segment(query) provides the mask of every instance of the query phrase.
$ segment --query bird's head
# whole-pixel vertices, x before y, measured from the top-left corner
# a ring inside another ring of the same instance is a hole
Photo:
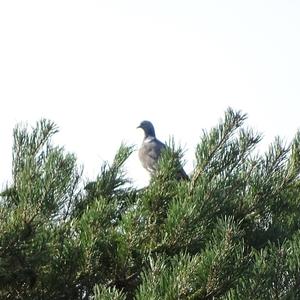
[[[144,130],[145,136],[146,137],[150,136],[155,137],[155,132],[153,124],[149,121],[145,121],[147,120],[143,121],[140,124],[137,128],[140,128]]]

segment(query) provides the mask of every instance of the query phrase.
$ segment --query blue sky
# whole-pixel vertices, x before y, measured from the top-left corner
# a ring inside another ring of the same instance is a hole
[[[33,124],[43,116],[56,122],[61,130],[54,141],[77,155],[79,163],[84,165],[86,177],[93,178],[97,173],[103,160],[111,160],[122,140],[139,146],[143,133],[135,128],[141,120],[148,119],[154,123],[158,138],[165,142],[172,135],[185,149],[186,171],[192,171],[194,150],[203,129],[208,129],[216,124],[228,106],[245,111],[249,116],[247,124],[264,134],[264,144],[269,144],[277,134],[289,141],[300,126],[300,2],[295,0],[223,1],[140,1],[0,1],[0,99],[2,104],[0,133],[1,147],[0,179],[2,183],[10,179],[12,129],[19,121]],[[137,185],[145,185],[149,176],[141,167],[135,152],[127,164],[129,175]]]

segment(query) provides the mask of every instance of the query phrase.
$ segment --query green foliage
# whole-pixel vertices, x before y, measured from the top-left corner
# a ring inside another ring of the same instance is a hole
[[[146,188],[137,191],[125,173],[125,163],[133,151],[133,147],[121,144],[112,162],[103,164],[97,177],[92,181],[83,184],[81,170],[77,166],[76,157],[57,146],[53,146],[51,138],[57,131],[56,125],[48,120],[40,120],[33,129],[18,125],[14,131],[12,182],[2,191],[0,199],[0,299],[180,299],[300,299],[300,291],[300,135],[299,131],[290,145],[286,145],[277,137],[266,152],[260,155],[256,150],[262,136],[243,125],[247,115],[228,109],[220,123],[209,131],[204,131],[196,148],[196,163],[189,180],[177,180],[183,153],[171,139],[168,149],[162,153],[157,171]]]
[[[149,256],[149,267],[146,268],[142,276],[142,283],[139,288],[137,299],[208,299],[219,296],[225,290],[233,286],[246,267],[249,260],[247,255],[244,252],[243,242],[239,239],[241,234],[236,226],[230,218],[229,220],[219,221],[210,241],[203,250],[200,250],[198,254],[190,255],[186,251],[174,256],[159,256],[155,259]]]
[[[126,297],[123,293],[119,291],[114,287],[109,287],[96,285],[94,288],[94,296],[91,298],[94,300],[125,300],[126,298]]]

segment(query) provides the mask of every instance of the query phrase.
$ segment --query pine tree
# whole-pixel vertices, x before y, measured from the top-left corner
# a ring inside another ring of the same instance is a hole
[[[138,190],[128,178],[125,169],[126,159],[135,151],[133,147],[122,144],[111,163],[106,163],[100,168],[98,177],[89,182],[84,182],[81,168],[77,166],[76,156],[66,152],[64,148],[53,145],[51,138],[58,130],[55,124],[47,120],[40,120],[33,129],[19,125],[14,131],[12,171],[12,183],[2,191],[0,201],[0,299],[134,299],[138,300],[183,299],[300,299],[300,131],[288,147],[277,137],[266,153],[260,154],[257,148],[262,136],[245,126],[246,115],[229,108],[216,127],[203,132],[196,148],[195,166],[189,181],[177,181],[178,158],[182,159],[182,150],[172,142],[161,157],[158,170],[146,188]]]

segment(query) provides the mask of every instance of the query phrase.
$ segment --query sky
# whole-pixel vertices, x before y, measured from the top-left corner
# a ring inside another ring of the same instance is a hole
[[[264,144],[269,144],[278,135],[287,141],[291,140],[300,126],[300,0],[256,0],[248,1],[152,0],[66,1],[62,0],[42,1],[0,1],[0,100],[2,105],[0,121],[0,187],[11,180],[11,164],[12,130],[20,121],[33,125],[43,117],[54,121],[60,129],[53,142],[76,154],[79,165],[84,165],[84,178],[92,180],[97,175],[103,161],[111,161],[122,141],[139,147],[143,137],[142,131],[136,128],[143,119],[153,121],[158,139],[166,142],[171,135],[185,150],[186,172],[191,172],[195,162],[194,152],[203,130],[208,130],[217,124],[228,106],[248,114],[247,125],[264,134]],[[141,166],[135,151],[126,164],[127,173],[137,187],[148,184],[149,176]]]

